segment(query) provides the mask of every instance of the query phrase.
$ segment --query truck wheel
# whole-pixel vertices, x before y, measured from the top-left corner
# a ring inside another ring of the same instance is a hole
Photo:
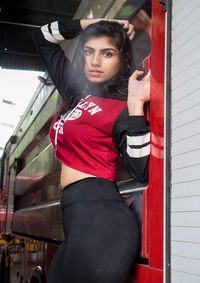
[[[45,274],[41,267],[39,266],[37,266],[34,270],[31,275],[31,280],[28,282],[33,283],[46,283],[46,279]]]

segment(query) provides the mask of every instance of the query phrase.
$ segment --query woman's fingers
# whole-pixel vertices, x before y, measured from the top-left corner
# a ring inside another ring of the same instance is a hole
[[[142,71],[137,70],[135,71],[134,72],[130,77],[131,78],[137,80],[139,76],[143,75],[144,72]],[[151,70],[149,70],[149,72],[140,80],[149,80],[151,76]]]
[[[134,29],[134,25],[131,24],[127,21],[125,21],[123,25],[122,23],[122,25],[128,36],[130,40],[132,40],[134,36],[135,32]]]
[[[134,25],[128,22],[130,21],[126,20],[115,20],[118,22],[122,25],[123,28],[126,32],[130,40],[132,40],[134,36],[135,32],[134,29]]]
[[[134,72],[130,77],[130,79],[138,80],[136,79],[144,73],[145,72],[137,70],[135,71]]]
[[[128,29],[129,23],[127,20],[121,20],[120,22],[122,26],[124,29]]]
[[[134,26],[131,24],[129,24],[129,27],[127,32],[126,32],[130,40],[132,40],[134,36],[135,32],[134,30]]]

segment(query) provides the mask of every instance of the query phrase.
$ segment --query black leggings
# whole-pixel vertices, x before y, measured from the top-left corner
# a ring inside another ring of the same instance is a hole
[[[118,192],[116,185],[112,182],[108,180],[100,178],[86,178],[86,179],[76,182],[64,188],[61,201],[65,239],[59,248],[52,262],[48,278],[48,283],[126,283],[129,278],[133,269],[139,250],[139,229],[134,215],[126,205]]]

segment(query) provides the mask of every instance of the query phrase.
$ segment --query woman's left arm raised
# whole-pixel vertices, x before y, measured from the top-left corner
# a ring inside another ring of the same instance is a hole
[[[130,175],[138,181],[143,182],[147,181],[149,176],[149,167],[150,145],[150,131],[149,124],[146,119],[144,112],[144,106],[145,102],[149,101],[150,93],[150,78],[147,74],[141,81],[137,80],[138,76],[142,75],[144,73],[140,71],[135,71],[132,75],[129,80],[128,93],[127,106],[128,110],[122,112],[117,119],[114,125],[113,130],[113,137],[119,148],[123,158],[125,167],[129,171]]]

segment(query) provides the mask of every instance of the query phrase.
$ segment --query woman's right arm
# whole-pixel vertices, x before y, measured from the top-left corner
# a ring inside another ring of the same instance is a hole
[[[56,21],[41,27],[35,29],[35,40],[39,53],[46,68],[50,76],[61,96],[63,97],[67,82],[70,82],[70,77],[72,72],[69,59],[65,55],[59,44],[60,43],[65,40],[74,38],[74,37],[78,36],[82,29],[84,29],[89,25],[97,22],[103,20],[109,20],[108,19],[97,19],[86,19],[76,20]],[[131,40],[134,35],[134,27],[126,20],[113,20],[120,23],[125,30]]]
[[[70,20],[69,19],[64,21],[55,21],[51,23],[35,29],[34,34],[36,45],[44,65],[53,82],[61,96],[63,97],[65,92],[66,86],[70,81],[70,77],[72,74],[72,70],[71,66],[70,61],[65,55],[59,44],[65,40],[72,39],[79,35],[83,28],[84,29],[90,24],[91,24],[99,21],[103,19],[92,19]]]
[[[39,53],[46,68],[52,80],[59,92],[62,97],[67,83],[70,79],[71,72],[70,61],[65,55],[59,44],[61,42],[65,40],[74,38],[81,32],[82,28],[79,20],[67,20],[65,21],[56,21],[36,29],[34,34],[35,36],[35,40]]]

